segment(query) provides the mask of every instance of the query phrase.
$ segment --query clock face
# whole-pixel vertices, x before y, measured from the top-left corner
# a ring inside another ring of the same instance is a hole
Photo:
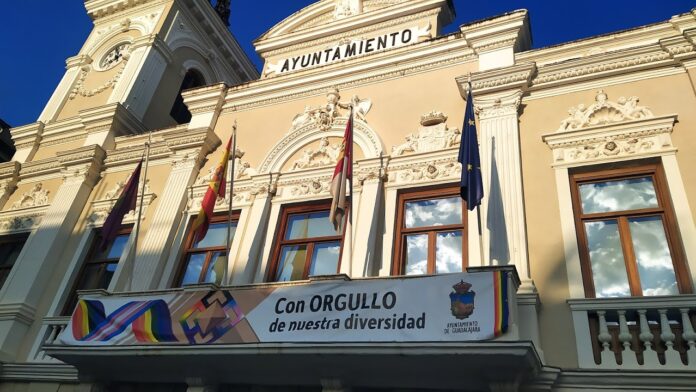
[[[127,43],[123,43],[118,45],[111,50],[104,56],[99,64],[102,70],[107,70],[112,68],[120,62],[128,51],[130,45]]]

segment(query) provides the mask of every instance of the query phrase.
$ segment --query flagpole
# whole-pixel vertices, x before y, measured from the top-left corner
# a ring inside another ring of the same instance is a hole
[[[233,189],[236,157],[237,133],[237,122],[235,119],[232,129],[232,134],[233,142],[231,154],[230,174],[229,189],[228,198],[229,196],[227,230],[226,239],[226,250],[227,248],[226,265],[223,274],[222,282],[223,286],[228,284],[228,270],[230,265],[231,255],[231,238],[230,240],[232,217]]]
[[[137,256],[137,247],[141,223],[143,204],[144,204],[145,186],[147,179],[147,174],[151,144],[152,131],[150,131],[148,135],[148,140],[146,144],[145,165],[142,180],[140,200],[137,217],[135,224],[135,235],[133,245],[133,251],[132,270],[128,282],[127,290],[130,291],[132,288],[132,282],[135,272],[135,264]]]
[[[355,203],[353,191],[353,141],[354,132],[353,113],[353,105],[351,102],[350,107],[350,115],[349,120],[351,124],[350,134],[349,157],[349,166],[351,175],[349,177],[349,183],[350,201],[348,219],[348,228],[349,258],[349,277],[353,277],[353,219],[352,219]]]
[[[477,214],[478,237],[479,241],[479,248],[481,264],[482,266],[486,265],[485,262],[484,248],[483,241],[482,227],[481,208],[480,210],[481,205],[480,203],[476,206]],[[471,72],[468,72],[467,78],[469,94],[467,95],[473,100],[473,89],[471,83]],[[472,114],[475,119],[475,110]],[[476,147],[480,149],[480,145]],[[472,105],[473,108],[473,101]]]

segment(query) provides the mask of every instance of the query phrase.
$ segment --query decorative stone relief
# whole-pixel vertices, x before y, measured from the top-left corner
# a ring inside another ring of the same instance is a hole
[[[304,183],[290,187],[290,195],[295,196],[315,195],[323,193],[326,193],[330,191],[330,183],[327,181],[322,181],[318,179],[313,179]]]
[[[256,174],[256,170],[252,168],[248,162],[242,161],[242,159],[245,154],[246,153],[242,150],[237,147],[235,156],[236,156],[234,172],[235,170],[235,180],[247,177]],[[199,177],[195,184],[196,185],[206,185],[212,180],[214,175],[217,168],[217,164],[208,168],[208,173],[203,176]],[[229,180],[229,173],[227,173],[227,180]]]
[[[342,19],[351,16],[357,15],[362,13],[363,4],[363,0],[335,0],[335,6],[333,15],[335,20]]]
[[[19,216],[13,216],[4,218],[0,218],[0,231],[6,232],[11,231],[24,231],[32,229],[38,226],[42,219],[43,213],[39,213],[35,214]]]
[[[417,161],[400,164],[397,163],[389,168],[389,172],[388,181],[393,184],[412,184],[426,182],[455,179],[460,177],[461,173],[461,166],[456,160],[456,155],[449,158],[433,159],[425,161]]]
[[[392,156],[400,156],[409,153],[419,153],[440,150],[459,145],[461,137],[461,131],[457,129],[451,129],[447,127],[446,122],[448,117],[441,112],[433,110],[434,111],[421,116],[420,127],[417,134],[412,133],[406,136],[406,142],[400,145],[392,147]]]
[[[608,100],[608,96],[603,90],[599,90],[596,96],[594,103],[587,107],[583,104],[570,108],[568,112],[571,115],[562,121],[558,131],[566,131],[626,121],[645,119],[654,117],[653,113],[647,108],[643,106],[638,106],[638,97],[632,96],[628,98],[620,97],[617,102],[612,102]]]
[[[89,224],[94,225],[99,225],[103,223],[115,204],[127,180],[121,182],[117,182],[113,189],[106,193],[103,199],[93,202],[91,213],[87,219]],[[151,192],[149,186],[149,180],[146,180],[145,193],[142,197],[143,203],[143,214],[141,219],[145,219],[148,206],[157,198],[157,195]],[[131,223],[136,221],[137,216],[141,200],[140,190],[136,202],[136,208],[128,212],[123,219],[123,223]],[[141,189],[139,184],[139,189]]]
[[[34,207],[43,206],[48,204],[48,197],[49,191],[42,188],[42,183],[38,182],[32,188],[32,189],[22,194],[19,200],[15,201],[11,207],[11,210]]]
[[[115,200],[120,196],[125,185],[130,179],[130,175],[126,180],[122,181],[118,181],[111,190],[107,192],[102,200]],[[146,178],[145,185],[145,194],[150,194],[151,192],[149,184],[150,180]],[[138,185],[138,194],[140,194],[141,189],[142,185],[142,181]]]
[[[86,65],[81,68],[79,76],[74,87],[69,94],[69,99],[72,100],[78,96],[89,97],[96,95],[106,90],[114,87],[120,79],[130,56],[129,52],[126,51],[120,55],[122,59],[121,63],[115,75],[96,88],[88,90],[84,88],[84,83],[87,76],[92,68],[90,65]]]
[[[333,126],[336,119],[341,116],[345,117],[349,114],[344,112],[340,109],[349,109],[352,105],[355,118],[366,121],[366,116],[372,106],[371,100],[367,99],[361,99],[355,94],[349,102],[340,102],[341,97],[338,88],[331,88],[327,94],[327,105],[316,107],[306,106],[303,113],[297,115],[293,118],[291,131],[298,129],[308,124],[314,124],[322,130],[328,130]]]
[[[291,170],[303,169],[329,166],[336,163],[342,147],[338,144],[330,145],[327,137],[322,137],[320,140],[320,146],[315,150],[308,148],[303,151],[303,155],[293,163]]]

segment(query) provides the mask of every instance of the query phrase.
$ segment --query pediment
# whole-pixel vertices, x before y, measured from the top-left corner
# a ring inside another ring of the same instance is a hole
[[[276,25],[258,39],[259,41],[293,33],[309,29],[313,27],[329,24],[335,21],[379,10],[403,3],[407,3],[410,0],[321,0],[304,8],[285,19]]]

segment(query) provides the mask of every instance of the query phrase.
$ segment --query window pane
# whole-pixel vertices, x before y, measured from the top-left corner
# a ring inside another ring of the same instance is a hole
[[[643,291],[643,295],[649,296],[662,295],[674,295],[679,294],[674,268],[668,245],[662,220],[659,216],[637,218],[630,218],[629,223],[635,256],[638,266],[638,270]]]
[[[327,275],[336,274],[338,270],[338,266],[341,247],[340,246],[340,242],[337,241],[333,242],[315,244],[311,261],[310,270],[309,275]]]
[[[427,259],[428,255],[428,234],[418,234],[416,235],[407,235],[405,239],[406,254],[405,257],[405,275],[411,275],[424,274],[428,273],[428,263]]]
[[[636,178],[613,181],[583,184],[579,186],[581,200],[583,213],[596,213],[629,210],[658,207],[657,197],[651,177]]]
[[[596,298],[608,297],[630,296],[630,289],[621,244],[617,221],[613,220],[585,222],[591,267],[593,276]]]
[[[206,254],[204,253],[192,254],[188,256],[187,261],[185,272],[184,276],[182,280],[182,285],[190,284],[194,284],[198,283],[201,273],[201,271],[205,262]]]
[[[2,267],[11,268],[16,261],[23,247],[25,240],[4,243],[0,245],[0,266]]]
[[[130,233],[117,236],[114,240],[110,248],[106,258],[111,259],[119,259],[123,253],[126,244],[129,238]]]
[[[194,248],[200,248],[217,247],[226,246],[225,239],[227,228],[227,222],[211,223],[205,237],[200,241],[198,243],[194,244]],[[237,221],[232,221],[230,229],[230,238],[233,240],[237,225]]]
[[[220,284],[222,281],[222,279],[227,262],[226,252],[222,251],[223,252],[217,251],[219,252],[211,252],[211,260],[209,265],[204,278],[204,282],[209,283],[215,283]]]
[[[311,213],[290,215],[288,221],[285,239],[296,239],[320,237],[333,236],[341,235],[335,230],[329,220],[329,211],[321,211]]]
[[[454,224],[462,224],[462,200],[458,197],[426,200],[410,201],[405,203],[405,227],[408,228],[449,225]]]
[[[443,232],[437,233],[436,240],[436,273],[461,272],[462,270],[462,231]]]
[[[76,290],[107,289],[115,271],[117,263],[102,263],[100,264],[87,264],[84,269],[79,283]]]
[[[303,279],[307,252],[307,245],[295,245],[293,246],[284,246],[281,250],[281,256],[278,268],[277,281],[284,281],[299,280]]]

